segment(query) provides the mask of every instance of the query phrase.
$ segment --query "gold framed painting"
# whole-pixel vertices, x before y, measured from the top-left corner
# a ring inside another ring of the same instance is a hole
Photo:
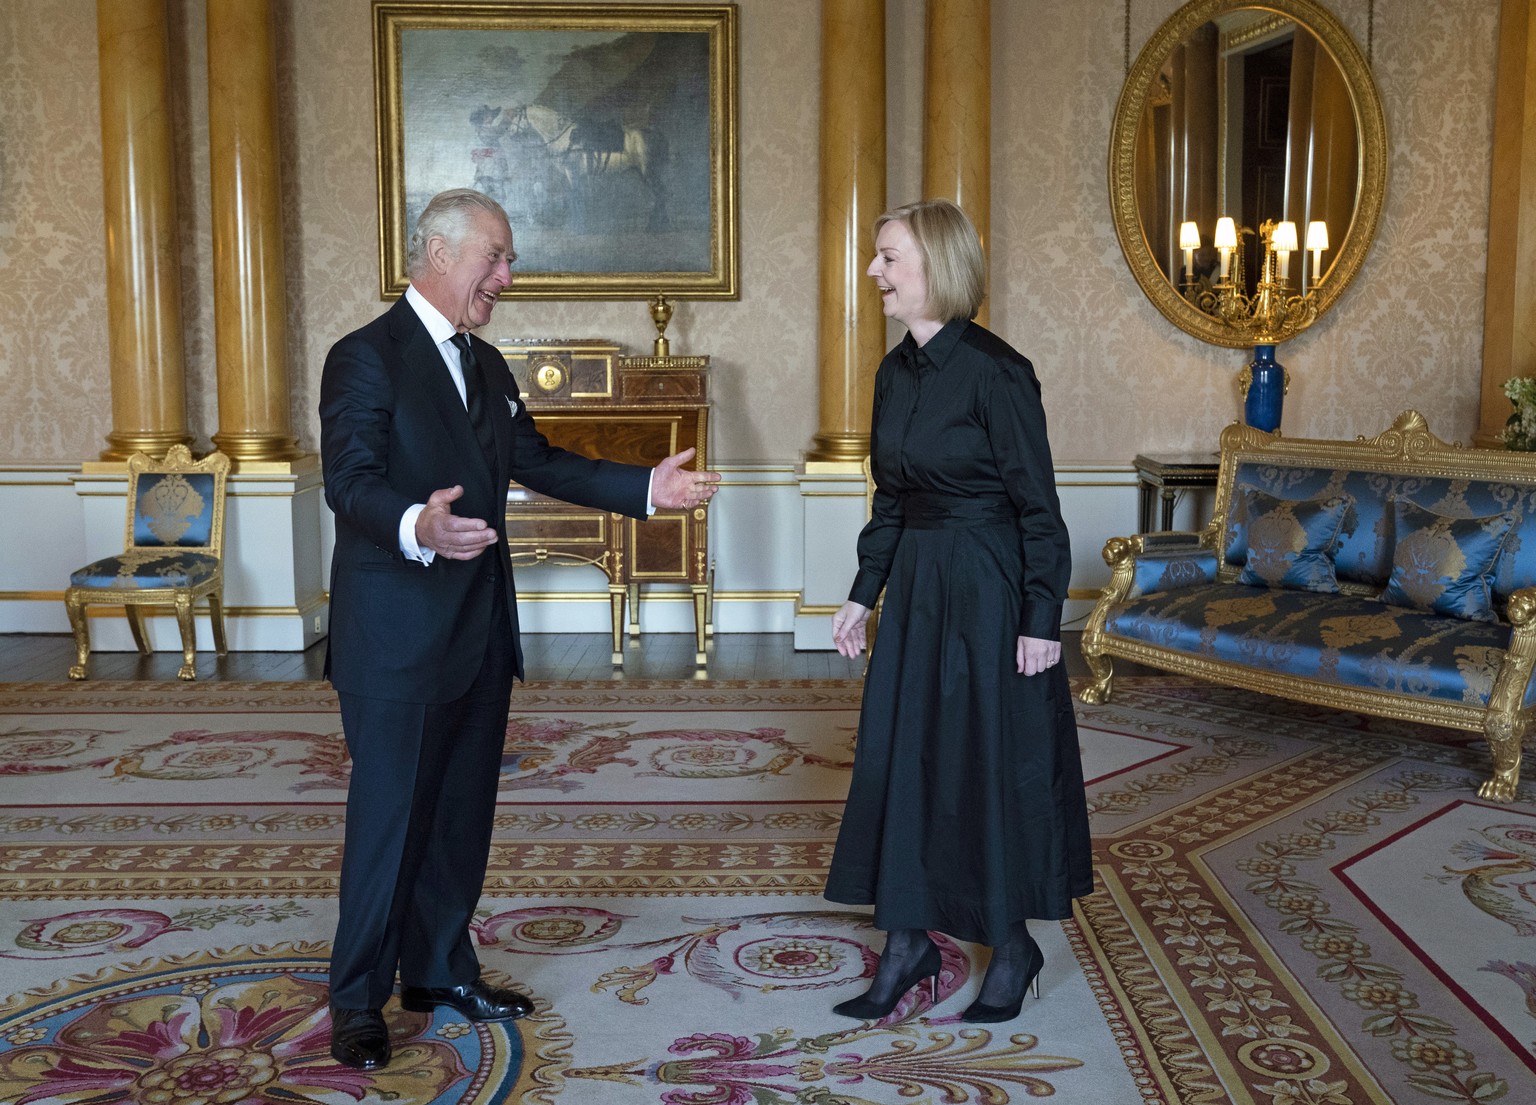
[[[407,284],[405,256],[410,229],[431,196],[448,188],[473,187],[497,199],[508,212],[519,257],[508,298],[650,298],[659,292],[676,298],[738,298],[737,29],[735,4],[435,3],[376,0],[374,8],[381,296],[398,297]]]

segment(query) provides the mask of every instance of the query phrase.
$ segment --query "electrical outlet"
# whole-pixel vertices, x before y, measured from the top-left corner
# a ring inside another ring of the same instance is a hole
[[[314,618],[313,626],[314,632],[319,633],[322,627],[321,618],[318,614]]]

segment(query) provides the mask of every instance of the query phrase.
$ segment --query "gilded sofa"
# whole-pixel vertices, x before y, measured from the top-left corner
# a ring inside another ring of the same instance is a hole
[[[1236,424],[1223,431],[1214,517],[1204,531],[1112,538],[1102,553],[1114,572],[1086,625],[1081,648],[1094,677],[1080,697],[1091,704],[1109,700],[1113,685],[1112,656],[1304,702],[1485,733],[1493,770],[1477,793],[1486,800],[1511,802],[1518,787],[1522,740],[1536,705],[1531,677],[1536,655],[1536,454],[1465,448],[1438,440],[1418,412],[1407,411],[1377,437],[1343,441],[1294,439]]]

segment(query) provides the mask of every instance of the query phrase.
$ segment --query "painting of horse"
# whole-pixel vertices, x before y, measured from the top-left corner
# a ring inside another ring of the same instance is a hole
[[[514,296],[652,297],[658,290],[705,299],[737,295],[735,5],[688,6],[642,18],[625,5],[571,6],[571,14],[509,6],[505,14],[457,13],[452,2],[431,7],[379,0],[375,57],[380,91],[381,235],[386,266],[399,267],[380,276],[388,291],[402,291],[405,230],[430,197],[446,188],[471,186],[495,198],[508,212],[520,256],[518,280],[507,294]]]
[[[664,230],[669,224],[665,170],[668,147],[664,133],[654,128],[625,125],[618,121],[593,118],[578,121],[540,104],[523,104],[504,109],[489,109],[506,126],[502,150],[512,147],[515,152],[500,154],[505,176],[536,170],[540,159],[555,167],[565,184],[570,202],[563,207],[564,217],[640,221],[649,230]],[[544,217],[557,216],[557,206],[544,204]],[[625,190],[639,189],[639,197],[626,197]]]

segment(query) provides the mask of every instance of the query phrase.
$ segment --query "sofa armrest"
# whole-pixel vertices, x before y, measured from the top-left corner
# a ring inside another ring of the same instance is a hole
[[[1511,593],[1507,606],[1507,615],[1510,622],[1517,630],[1536,631],[1536,587],[1527,587],[1518,589]]]
[[[1219,560],[1216,551],[1205,544],[1203,533],[1175,533],[1144,534],[1128,538],[1112,538],[1104,547],[1103,556],[1113,573],[1110,585],[1105,589],[1102,601],[1117,603],[1150,594],[1163,592],[1216,581]]]
[[[1079,693],[1082,701],[1093,704],[1108,702],[1112,692],[1113,672],[1109,657],[1105,653],[1105,632],[1109,611],[1133,596],[1215,580],[1219,557],[1215,547],[1215,531],[1210,528],[1200,533],[1171,532],[1111,538],[1103,547],[1102,556],[1113,572],[1084,627],[1081,644],[1082,654],[1092,673],[1092,681]]]
[[[1147,553],[1137,558],[1132,583],[1127,595],[1128,599],[1216,582],[1219,559],[1213,550],[1197,548],[1190,550]]]
[[[1511,627],[1511,635],[1490,701],[1490,710],[1512,714],[1522,708],[1532,670],[1536,667],[1536,587],[1524,587],[1511,592],[1505,612]]]

